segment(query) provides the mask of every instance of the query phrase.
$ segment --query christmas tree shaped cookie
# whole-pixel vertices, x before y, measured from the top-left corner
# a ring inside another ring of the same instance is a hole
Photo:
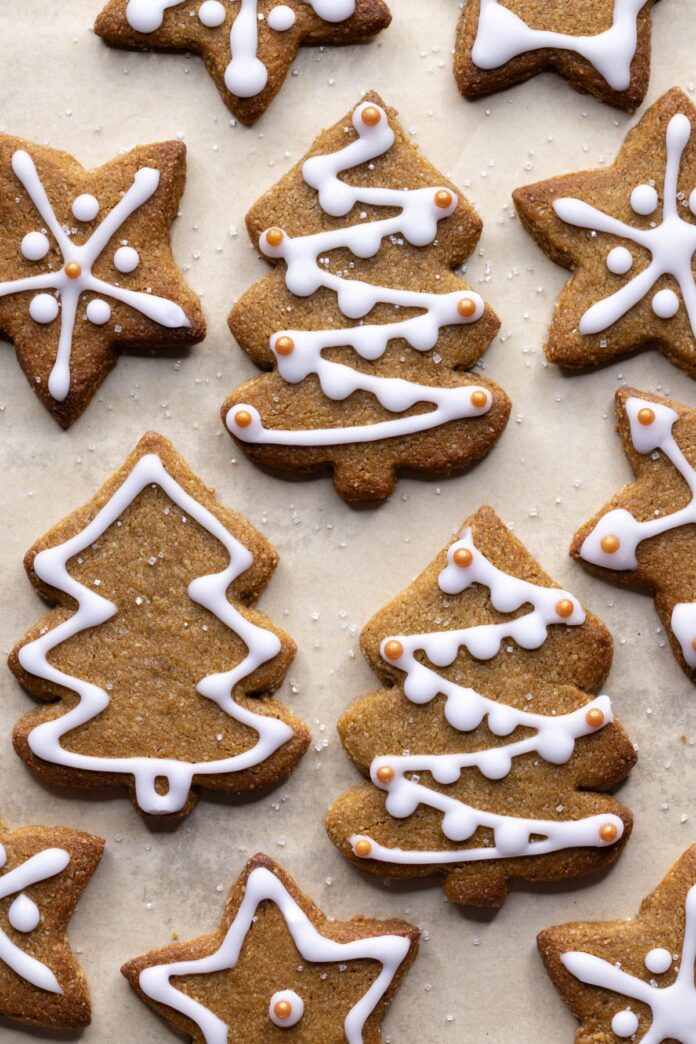
[[[500,435],[509,416],[510,402],[497,385],[466,372],[477,362],[497,332],[499,321],[479,296],[451,272],[475,249],[482,223],[466,200],[424,159],[377,96],[372,93],[345,118],[319,136],[307,156],[255,205],[246,219],[250,235],[275,270],[243,296],[230,316],[230,328],[245,352],[268,373],[241,386],[224,403],[222,414],[228,428],[254,463],[283,470],[305,472],[332,469],[337,491],[348,500],[384,499],[392,492],[399,467],[433,473],[462,469],[488,454]]]
[[[381,1021],[417,952],[420,932],[404,921],[379,922],[358,917],[344,923],[327,918],[280,867],[264,855],[253,857],[231,890],[219,930],[191,942],[174,944],[127,963],[122,972],[143,1000],[194,1044],[225,1044],[229,1041],[278,1042],[288,1039],[319,1044],[381,1044]]]
[[[67,927],[79,899],[101,859],[104,842],[99,838],[67,828],[49,827],[28,827],[11,831],[0,824],[0,1015],[23,1022],[53,1029],[81,1028],[90,1024],[91,1012],[87,982],[68,942]]]
[[[346,793],[331,807],[327,822],[328,834],[343,854],[375,875],[400,878],[445,874],[445,893],[455,902],[496,907],[504,903],[510,879],[548,880],[567,879],[601,869],[617,858],[630,833],[631,812],[604,793],[625,777],[635,761],[634,749],[614,717],[608,696],[595,696],[611,664],[611,638],[601,622],[583,609],[575,597],[557,587],[490,508],[483,507],[465,524],[460,535],[403,594],[370,620],[362,635],[363,651],[384,687],[355,701],[339,722],[339,733],[349,756],[370,781]]]
[[[10,668],[29,691],[50,704],[26,715],[14,729],[15,750],[41,779],[53,784],[84,787],[129,786],[133,802],[142,814],[179,817],[191,811],[199,787],[239,794],[265,787],[285,777],[308,747],[309,730],[270,694],[278,687],[295,652],[294,642],[252,606],[274,572],[278,558],[270,545],[241,516],[221,506],[165,439],[149,433],[96,496],[49,532],[27,553],[25,565],[36,590],[54,606],[10,654]]]
[[[536,0],[469,0],[461,15],[455,52],[455,73],[462,95],[476,97],[519,84],[547,69],[555,69],[578,91],[591,94],[603,101],[623,109],[632,110],[640,105],[647,91],[650,73],[652,0],[558,0],[554,3],[540,3]]]
[[[627,137],[613,165],[606,169],[563,176],[516,190],[514,197],[521,220],[550,258],[574,272],[558,299],[546,347],[548,360],[569,367],[603,364],[637,348],[656,347],[677,366],[696,377],[696,289],[692,261],[696,248],[696,109],[682,91],[674,88],[654,104]]]
[[[107,42],[118,46],[197,53],[202,56],[223,100],[232,113],[245,124],[251,124],[264,113],[281,87],[301,45],[325,46],[365,43],[390,24],[391,14],[383,0],[274,0],[115,0],[110,0],[96,21],[95,32]]]
[[[626,453],[637,480],[620,490],[600,512],[576,533],[571,548],[572,556],[612,581],[653,593],[657,610],[668,633],[675,656],[689,677],[696,681],[696,546],[693,527],[696,523],[696,410],[664,398],[623,387],[616,394],[618,429]]]
[[[582,1025],[576,1038],[577,1043],[628,1040],[642,1044],[660,1044],[664,1042],[691,1044],[696,1040],[696,989],[694,983],[696,956],[696,846],[691,846],[652,893],[642,901],[638,917],[602,923],[571,923],[541,932],[538,938],[539,949],[550,976],[570,1009]]]
[[[185,146],[177,141],[139,147],[96,170],[86,171],[69,154],[0,134],[0,226],[4,248],[0,252],[0,328],[14,343],[19,362],[35,392],[62,427],[68,427],[80,415],[116,362],[119,349],[193,344],[203,339],[206,327],[197,297],[186,285],[171,254],[170,226],[176,216],[185,185]]]

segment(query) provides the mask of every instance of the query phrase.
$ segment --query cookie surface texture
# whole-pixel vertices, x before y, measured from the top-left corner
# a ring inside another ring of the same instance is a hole
[[[253,606],[276,568],[277,554],[243,517],[221,506],[164,437],[152,433],[145,435],[123,465],[88,503],[57,525],[28,552],[24,564],[37,591],[53,606],[10,654],[10,667],[28,691],[48,703],[19,720],[14,732],[15,750],[41,780],[61,786],[96,787],[129,786],[134,805],[145,815],[183,817],[193,808],[199,787],[239,794],[263,788],[285,778],[308,747],[309,732],[272,693],[281,683],[295,652],[294,642]]]
[[[108,43],[123,47],[197,53],[201,55],[223,101],[236,118],[245,124],[253,124],[266,110],[282,86],[301,45],[323,46],[357,44],[369,41],[390,24],[391,14],[383,0],[261,0],[158,0],[111,0],[96,20],[95,32]]]
[[[0,926],[0,1015],[32,1025],[59,1030],[80,1029],[90,1024],[91,1010],[87,981],[68,940],[67,927],[77,904],[99,863],[104,847],[103,839],[68,828],[34,826],[10,830],[0,823],[0,901],[2,905],[2,922]]]
[[[226,1044],[227,1040],[271,1044],[288,1040],[302,1044],[381,1044],[381,1022],[417,952],[420,932],[407,922],[396,920],[381,922],[360,917],[343,922],[327,918],[278,865],[262,854],[251,859],[230,893],[219,930],[190,942],[172,945],[129,962],[121,970],[143,1001],[195,1044]]]
[[[606,579],[654,594],[656,608],[667,632],[674,653],[680,665],[692,681],[696,680],[696,546],[693,535],[696,516],[696,410],[668,399],[624,387],[616,393],[617,430],[637,481],[624,487],[588,522],[574,535],[570,555]]]
[[[362,634],[362,651],[385,687],[358,699],[341,718],[338,729],[347,754],[370,780],[341,796],[328,812],[327,829],[334,844],[351,862],[380,877],[408,878],[444,874],[447,897],[456,902],[484,906],[501,906],[511,879],[566,880],[605,868],[618,856],[630,834],[632,819],[626,808],[604,793],[625,777],[636,760],[635,750],[615,718],[608,695],[590,696],[600,689],[611,664],[612,646],[607,628],[568,592],[559,589],[489,507],[483,507],[468,521],[459,535],[405,591],[370,621]]]
[[[690,1044],[696,1039],[696,1012],[694,978],[696,954],[696,846],[691,846],[655,890],[643,900],[637,917],[601,923],[572,923],[542,931],[538,937],[538,946],[549,975],[569,1008],[582,1024],[575,1039],[577,1044],[613,1044],[618,1040],[657,1044],[663,1041]]]
[[[691,376],[696,376],[696,285],[691,261],[696,247],[696,109],[682,91],[674,88],[654,104],[628,135],[613,165],[606,169],[562,176],[516,190],[513,197],[523,224],[551,259],[574,272],[559,296],[545,348],[549,361],[571,368],[605,364],[631,351],[654,347]]]
[[[186,346],[203,340],[206,329],[198,298],[185,283],[171,252],[170,227],[177,214],[186,179],[186,147],[175,141],[138,147],[97,169],[88,171],[67,153],[0,134],[0,329],[13,341],[19,362],[34,391],[61,426],[67,428],[80,416],[116,362],[120,349]]]
[[[478,361],[498,331],[499,320],[481,298],[451,271],[466,260],[479,239],[482,223],[471,206],[409,143],[395,116],[375,94],[370,94],[343,119],[319,136],[308,155],[253,207],[247,218],[248,233],[275,270],[244,294],[230,315],[230,328],[241,346],[258,366],[271,372],[242,384],[224,403],[221,414],[228,429],[255,464],[291,472],[332,471],[337,492],[348,500],[380,500],[391,495],[399,468],[438,474],[463,469],[487,455],[504,429],[511,408],[506,394],[495,384],[467,372]]]
[[[514,86],[548,69],[556,70],[574,88],[619,108],[632,110],[640,105],[648,88],[650,69],[652,0],[561,0],[552,4],[542,0],[468,0],[460,19],[455,50],[455,74],[460,90],[465,96],[477,97]]]

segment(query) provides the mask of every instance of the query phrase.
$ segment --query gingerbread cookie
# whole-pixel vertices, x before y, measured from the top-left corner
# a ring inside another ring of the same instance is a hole
[[[90,1025],[91,1011],[87,982],[70,946],[67,927],[79,899],[100,861],[104,846],[103,839],[67,828],[51,827],[28,827],[10,831],[0,822],[0,899],[2,906],[0,929],[0,1015],[38,1026],[55,1029],[77,1029]]]
[[[562,0],[553,4],[539,0],[469,0],[461,14],[455,51],[455,75],[462,94],[469,97],[478,97],[519,84],[547,69],[553,69],[566,78],[572,87],[622,109],[632,110],[640,105],[647,91],[650,73],[651,14],[654,0]]]
[[[572,269],[573,274],[559,297],[545,349],[549,360],[571,368],[606,363],[627,352],[646,347],[656,347],[677,366],[696,377],[696,286],[691,261],[696,248],[696,140],[692,134],[696,119],[696,109],[681,90],[673,89],[652,106],[626,139],[613,166],[603,170],[563,176],[520,189],[513,194],[523,224],[553,261]]]
[[[78,418],[114,365],[120,349],[194,344],[205,337],[206,327],[197,297],[184,282],[171,253],[169,227],[176,216],[185,184],[185,146],[177,141],[139,147],[96,170],[86,171],[69,154],[0,134],[0,225],[3,247],[0,251],[0,329],[14,342],[19,362],[33,389],[58,422],[66,428]]]
[[[140,998],[194,1044],[224,1044],[229,1040],[269,1044],[289,1040],[318,1044],[380,1044],[382,1019],[418,951],[419,931],[405,921],[380,922],[359,917],[344,923],[325,917],[281,867],[262,854],[251,859],[230,892],[219,930],[188,943],[178,943],[129,962],[122,970]]]
[[[384,499],[392,493],[398,468],[441,474],[464,468],[488,454],[505,427],[511,406],[505,393],[493,383],[468,373],[498,332],[499,320],[479,296],[451,271],[473,251],[481,232],[481,222],[469,203],[422,157],[377,95],[371,94],[333,127],[320,135],[305,158],[256,204],[247,217],[248,232],[275,270],[241,298],[230,316],[230,329],[248,355],[268,373],[241,386],[223,403],[222,416],[229,430],[255,464],[278,469],[305,472],[332,470],[337,491],[348,500]]]
[[[617,1039],[652,1044],[669,1041],[678,1044],[692,1044],[696,1039],[696,989],[694,985],[694,967],[696,959],[696,846],[691,846],[652,893],[642,901],[638,917],[602,923],[572,923],[542,931],[538,937],[539,949],[549,974],[565,1002],[582,1025],[575,1039],[578,1044],[609,1044]]]
[[[111,0],[96,20],[95,32],[108,43],[123,47],[197,53],[202,56],[224,102],[232,113],[244,124],[251,125],[264,113],[281,87],[301,45],[325,46],[366,43],[390,24],[391,14],[383,0],[265,0],[160,0]]]
[[[243,517],[221,506],[162,435],[144,435],[131,455],[90,501],[57,525],[28,552],[24,565],[38,593],[54,606],[12,651],[9,665],[24,687],[49,705],[27,714],[14,728],[15,751],[42,780],[61,786],[101,787],[128,786],[135,806],[145,815],[183,817],[194,807],[198,787],[240,794],[273,784],[286,777],[309,745],[310,733],[271,693],[279,686],[296,650],[292,640],[252,607],[276,568],[277,554]]]
[[[623,489],[574,535],[570,553],[573,557],[611,581],[654,594],[656,608],[667,632],[676,658],[692,681],[696,681],[696,548],[692,528],[696,522],[696,410],[667,399],[624,387],[616,393],[616,409],[619,435],[637,481]]]
[[[370,621],[361,637],[363,652],[385,687],[357,700],[339,721],[339,733],[348,755],[371,781],[344,794],[331,808],[326,825],[333,843],[354,863],[381,877],[408,878],[444,873],[446,894],[453,902],[500,907],[511,879],[564,880],[604,868],[616,859],[631,833],[631,812],[603,793],[625,778],[636,759],[634,748],[615,719],[608,696],[590,696],[602,685],[611,664],[612,642],[606,628],[569,593],[558,588],[489,507],[483,507],[465,525],[460,535],[404,592]]]

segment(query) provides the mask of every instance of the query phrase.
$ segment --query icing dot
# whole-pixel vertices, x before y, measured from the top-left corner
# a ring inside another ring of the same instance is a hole
[[[43,293],[34,297],[31,302],[29,308],[30,316],[36,323],[47,324],[55,320],[59,313],[59,306],[56,298],[49,294]]]
[[[267,23],[270,28],[278,32],[283,32],[289,30],[294,24],[296,20],[296,16],[293,10],[285,4],[280,4],[272,9],[267,16]]]
[[[0,867],[4,867],[7,859],[7,855],[4,846],[0,844]]]
[[[636,1015],[631,1011],[625,1010],[616,1013],[612,1020],[611,1027],[616,1036],[623,1038],[627,1038],[633,1036],[638,1029],[639,1021]]]
[[[205,26],[210,28],[214,28],[218,27],[224,23],[226,16],[225,8],[219,0],[204,0],[198,12],[198,16],[201,23]]]
[[[76,198],[72,205],[72,212],[75,218],[82,222],[91,222],[97,217],[100,207],[98,200],[92,195],[88,194],[83,194]]]
[[[646,955],[644,962],[647,969],[654,974],[661,974],[669,970],[672,964],[672,955],[666,948],[655,948]]]
[[[138,252],[131,247],[120,247],[116,252],[114,256],[114,264],[117,270],[124,274],[128,274],[134,271],[140,263],[140,258]]]
[[[93,299],[88,304],[86,310],[86,315],[88,320],[95,325],[103,325],[107,323],[111,317],[111,309],[109,305],[106,301],[99,299]]]
[[[658,196],[654,187],[646,184],[636,186],[632,192],[630,199],[631,206],[635,213],[645,216],[652,214],[656,210],[658,203]]]
[[[659,318],[666,319],[674,317],[677,313],[679,309],[679,300],[675,292],[670,289],[664,289],[657,292],[652,299],[652,307],[653,311]]]
[[[44,258],[48,254],[50,247],[48,238],[42,232],[31,232],[24,236],[21,245],[21,252],[26,259],[32,261],[38,261]]]
[[[8,919],[13,928],[22,933],[28,933],[34,931],[38,926],[40,922],[40,912],[35,902],[25,895],[22,894],[13,902],[8,912]]]
[[[269,1005],[269,1019],[277,1026],[283,1028],[295,1026],[301,1019],[304,1013],[304,1003],[299,995],[291,990],[284,990],[276,993],[271,997]]]
[[[632,268],[633,262],[633,257],[627,248],[623,247],[616,247],[609,252],[606,261],[607,269],[614,274],[621,275],[625,274]]]

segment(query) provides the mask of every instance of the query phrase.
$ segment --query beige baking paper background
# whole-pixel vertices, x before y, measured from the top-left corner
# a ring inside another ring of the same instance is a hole
[[[593,580],[566,557],[571,534],[630,474],[613,429],[613,392],[624,381],[695,405],[694,383],[655,354],[644,354],[590,375],[567,377],[545,364],[542,346],[553,303],[565,277],[523,234],[510,203],[512,188],[557,173],[608,164],[634,119],[580,96],[553,74],[472,105],[457,95],[450,57],[460,5],[454,0],[392,0],[393,26],[371,47],[303,52],[269,113],[252,130],[232,124],[199,58],[112,51],[90,32],[101,0],[0,0],[0,123],[4,131],[68,150],[92,167],[137,144],[179,136],[189,147],[189,181],[174,236],[176,256],[202,299],[209,323],[209,339],[183,359],[124,356],[86,413],[67,434],[61,431],[33,395],[7,343],[0,349],[0,520],[0,648],[4,654],[45,609],[23,575],[22,554],[40,534],[91,495],[148,428],[166,435],[226,504],[246,514],[278,548],[282,562],[260,605],[298,640],[299,652],[281,694],[312,729],[315,743],[290,780],[272,793],[237,805],[205,799],[175,832],[147,828],[122,793],[85,799],[39,786],[12,751],[11,726],[33,704],[4,667],[0,668],[0,814],[10,824],[63,824],[93,831],[107,839],[106,855],[72,923],[71,937],[90,981],[95,1017],[84,1044],[166,1043],[173,1035],[136,998],[118,972],[123,960],[168,942],[175,930],[183,940],[216,927],[225,893],[250,854],[261,850],[280,860],[329,915],[407,916],[425,931],[420,956],[385,1023],[385,1040],[400,1044],[467,1042],[571,1044],[575,1025],[548,981],[534,947],[538,929],[567,920],[629,916],[688,844],[696,839],[695,752],[696,694],[674,661],[650,599]],[[387,887],[344,862],[326,838],[322,822],[328,802],[359,779],[336,737],[335,720],[352,699],[376,684],[359,651],[358,634],[367,619],[429,562],[463,520],[482,503],[492,504],[552,574],[606,621],[615,639],[615,662],[606,689],[640,753],[640,762],[619,796],[635,811],[635,833],[618,865],[605,878],[563,887],[516,886],[497,915],[447,904],[437,884]],[[503,330],[485,358],[485,370],[513,397],[512,420],[496,451],[469,475],[438,482],[403,480],[389,503],[363,511],[339,501],[328,479],[288,483],[253,469],[222,429],[218,412],[223,396],[254,371],[229,334],[225,318],[234,299],[267,270],[244,234],[244,212],[308,147],[316,135],[374,86],[399,111],[413,141],[469,195],[485,221],[483,237],[469,268],[469,280],[499,311]],[[696,26],[690,0],[666,0],[654,9],[651,102],[675,83],[694,91]],[[32,1034],[2,1025],[0,1039],[25,1042]]]

